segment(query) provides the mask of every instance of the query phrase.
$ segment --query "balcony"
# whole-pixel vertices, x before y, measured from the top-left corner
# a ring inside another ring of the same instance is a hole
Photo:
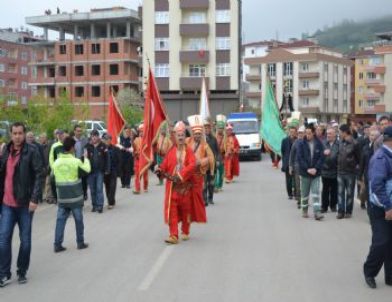
[[[204,78],[200,77],[195,77],[188,76],[184,77],[181,77],[180,80],[180,89],[183,90],[188,90],[197,91],[201,90],[202,80]],[[207,77],[205,78],[206,82],[206,85],[209,86],[209,78]]]
[[[380,65],[376,66],[370,66],[366,67],[366,71],[373,72],[376,74],[385,74],[386,70],[386,67],[383,65]]]
[[[261,75],[253,74],[247,74],[246,77],[246,81],[251,82],[260,82],[261,80]]]
[[[183,9],[208,9],[209,7],[209,0],[180,0],[180,8]]]
[[[210,58],[210,56],[209,51],[201,50],[192,50],[190,51],[180,51],[180,62],[183,63],[208,63]]]
[[[381,79],[370,79],[366,78],[365,81],[366,84],[368,85],[377,84],[381,84]]]
[[[300,79],[304,79],[319,78],[320,74],[319,72],[301,72],[303,73],[299,73],[299,77]]]
[[[383,94],[384,94],[386,90],[386,86],[382,84],[369,84],[368,87],[369,88],[373,89],[376,93]]]
[[[201,24],[180,24],[180,34],[181,36],[194,37],[198,37],[202,36],[203,37],[207,37],[209,34],[209,24],[199,23]]]
[[[261,99],[262,93],[261,91],[247,91],[249,92],[245,92],[245,97],[251,99]]]
[[[364,108],[364,112],[367,114],[371,114],[384,113],[386,112],[386,106],[384,105],[376,105],[372,106],[367,106]]]
[[[379,100],[381,98],[381,94],[379,93],[368,93],[365,95],[365,99],[368,100]]]
[[[305,90],[299,90],[299,96],[319,96],[320,92],[318,89],[309,89]]]
[[[303,114],[319,114],[320,112],[320,108],[318,107],[313,107],[299,106],[299,111]]]

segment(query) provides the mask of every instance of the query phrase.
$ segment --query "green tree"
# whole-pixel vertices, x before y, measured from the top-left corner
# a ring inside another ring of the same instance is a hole
[[[135,125],[140,123],[143,119],[143,111],[141,107],[140,97],[138,93],[134,90],[129,88],[124,88],[118,92],[117,97],[117,101],[119,105],[121,111],[127,124],[131,125]]]

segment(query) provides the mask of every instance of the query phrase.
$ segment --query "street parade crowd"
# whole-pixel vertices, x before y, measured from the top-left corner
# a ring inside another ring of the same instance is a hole
[[[112,210],[116,204],[117,179],[120,179],[122,190],[132,190],[135,195],[149,192],[149,169],[157,176],[160,186],[166,179],[164,205],[164,219],[169,227],[169,235],[165,242],[169,244],[177,244],[180,239],[185,241],[190,239],[190,224],[194,222],[207,223],[206,207],[214,204],[214,194],[222,191],[223,183],[231,184],[239,174],[239,144],[233,131],[232,125],[227,124],[225,115],[218,115],[215,121],[196,115],[175,123],[165,122],[160,129],[158,137],[153,146],[155,161],[146,167],[142,167],[144,123],[136,127],[124,126],[121,135],[117,138],[106,132],[102,136],[94,129],[87,138],[81,125],[75,125],[71,132],[64,129],[56,129],[54,133],[55,141],[49,141],[46,134],[39,135],[37,141],[35,133],[27,131],[24,123],[16,122],[10,128],[10,142],[0,144],[0,287],[6,286],[11,280],[12,239],[15,227],[19,225],[20,245],[17,263],[17,279],[20,284],[28,282],[26,276],[30,262],[33,217],[39,203],[57,204],[57,215],[54,236],[54,253],[67,251],[63,244],[65,227],[68,217],[72,214],[75,221],[77,250],[89,248],[84,236],[83,207],[88,198],[91,202],[91,212],[102,214],[107,210]],[[179,236],[178,227],[181,222],[181,233]],[[104,191],[107,203],[106,209]]]
[[[281,160],[281,169],[285,176],[285,185],[289,200],[295,199],[298,208],[303,218],[309,218],[308,210],[311,203],[313,208],[313,216],[316,221],[321,221],[328,211],[335,213],[338,220],[349,219],[353,216],[354,201],[355,195],[360,200],[360,208],[367,211],[372,231],[372,239],[369,253],[363,267],[364,278],[369,288],[377,288],[375,278],[384,266],[386,284],[392,287],[392,124],[389,116],[382,116],[377,123],[361,123],[339,124],[332,120],[329,124],[317,125],[305,122],[301,127],[298,120],[290,120],[286,122],[287,137],[282,140],[280,155],[270,151],[273,168],[278,168]]]

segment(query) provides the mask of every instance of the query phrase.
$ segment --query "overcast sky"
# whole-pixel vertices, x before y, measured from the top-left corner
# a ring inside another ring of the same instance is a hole
[[[243,23],[244,41],[248,42],[274,38],[278,37],[283,40],[293,37],[300,37],[301,33],[306,32],[312,33],[319,28],[323,28],[326,25],[331,25],[344,19],[360,20],[390,14],[392,15],[392,0],[243,0]],[[130,8],[135,8],[143,2],[139,0],[51,0],[0,0],[3,8],[0,12],[0,27],[19,27],[24,24],[24,16],[42,15],[46,9],[50,8],[54,14],[58,5],[63,10],[71,12],[72,10],[87,11],[91,8],[99,8],[118,5]],[[42,30],[31,28],[38,34],[42,34]]]

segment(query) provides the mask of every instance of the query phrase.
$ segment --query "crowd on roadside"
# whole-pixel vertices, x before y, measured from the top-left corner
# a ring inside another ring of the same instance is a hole
[[[305,123],[300,126],[297,120],[286,125],[288,136],[282,140],[281,149],[281,168],[285,175],[285,185],[289,200],[295,199],[304,219],[309,217],[308,209],[312,203],[314,220],[320,221],[324,219],[324,214],[330,211],[336,214],[337,220],[350,219],[353,214],[355,195],[360,201],[360,207],[368,213],[373,235],[369,254],[364,266],[364,272],[365,280],[369,287],[376,288],[375,278],[384,264],[385,272],[385,284],[392,286],[392,124],[389,116],[383,116],[375,123],[359,123],[339,124],[333,121],[325,125],[317,125]],[[272,163],[274,167],[278,167],[279,158],[274,155]]]

